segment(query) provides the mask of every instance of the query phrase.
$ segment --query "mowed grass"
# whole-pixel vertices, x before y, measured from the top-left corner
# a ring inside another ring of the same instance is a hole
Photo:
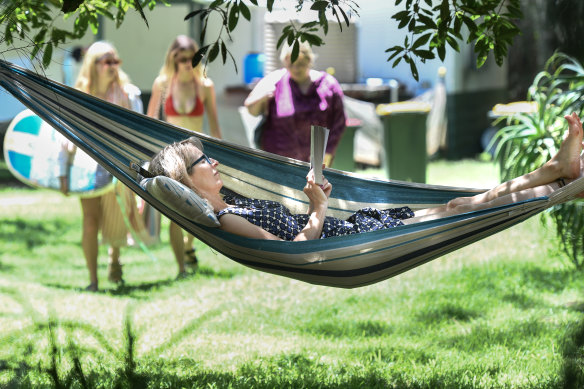
[[[126,284],[119,288],[107,282],[107,254],[104,246],[100,253],[100,292],[95,294],[79,291],[89,283],[80,244],[80,208],[77,199],[52,192],[19,188],[0,188],[0,387],[85,387],[336,388],[555,388],[584,386],[584,320],[583,277],[559,254],[552,226],[542,226],[538,217],[391,279],[366,287],[350,290],[321,287],[244,268],[199,243],[200,270],[189,278],[176,281],[176,267],[168,244],[167,221],[163,224],[162,243],[149,248],[150,255],[133,246],[122,251]],[[439,162],[429,164],[429,183],[487,188],[498,180],[494,165],[472,161]]]

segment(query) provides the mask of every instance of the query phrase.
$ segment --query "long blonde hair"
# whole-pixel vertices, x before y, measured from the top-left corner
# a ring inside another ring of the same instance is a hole
[[[80,69],[78,77],[75,83],[75,88],[90,94],[96,96],[97,80],[96,62],[105,55],[110,53],[119,58],[117,51],[112,44],[104,41],[99,41],[92,44],[87,50],[84,56],[83,62]],[[117,73],[118,74],[117,79],[113,81],[122,89],[130,82],[128,75],[119,67]]]
[[[166,54],[164,63],[160,70],[159,75],[164,83],[168,85],[168,82],[173,78],[177,71],[177,64],[175,60],[178,54],[182,51],[193,51],[195,54],[199,49],[197,43],[192,39],[185,35],[179,35],[172,42]],[[195,81],[200,85],[204,77],[203,70],[203,66],[200,61],[199,64],[193,68],[193,73]]]

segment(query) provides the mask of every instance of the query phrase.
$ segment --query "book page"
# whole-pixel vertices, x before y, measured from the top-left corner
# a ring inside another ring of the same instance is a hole
[[[326,148],[328,140],[329,129],[321,126],[311,125],[311,168],[314,169],[315,179],[316,184],[323,185],[322,176],[322,165],[324,160],[324,156],[326,152]]]

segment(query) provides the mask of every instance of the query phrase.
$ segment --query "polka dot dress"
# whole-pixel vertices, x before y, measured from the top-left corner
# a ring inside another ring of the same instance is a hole
[[[241,196],[229,194],[224,197],[224,201],[232,206],[220,211],[218,217],[228,213],[238,215],[254,224],[284,240],[293,240],[300,232],[308,222],[310,215],[302,214],[293,215],[285,206],[277,202],[266,200],[249,199]],[[357,211],[346,220],[339,219],[327,216],[324,222],[321,238],[346,235],[391,228],[403,225],[402,220],[413,217],[415,213],[408,207],[381,210],[370,208],[364,208]]]

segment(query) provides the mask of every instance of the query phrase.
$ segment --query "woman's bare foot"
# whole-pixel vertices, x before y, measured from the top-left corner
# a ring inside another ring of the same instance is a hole
[[[580,176],[580,155],[582,151],[583,130],[581,121],[575,112],[570,115],[566,115],[564,118],[568,121],[568,129],[567,134],[560,147],[558,153],[546,164],[550,167],[557,170],[558,178],[565,178],[572,179]]]

